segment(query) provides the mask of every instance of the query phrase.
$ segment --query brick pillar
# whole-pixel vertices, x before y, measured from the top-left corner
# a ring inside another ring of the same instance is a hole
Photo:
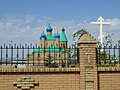
[[[89,34],[84,34],[78,41],[79,52],[80,56],[79,54],[80,58],[80,90],[95,90],[99,89],[97,87],[97,82],[98,84],[97,79],[97,74],[96,59],[96,39],[95,39]]]

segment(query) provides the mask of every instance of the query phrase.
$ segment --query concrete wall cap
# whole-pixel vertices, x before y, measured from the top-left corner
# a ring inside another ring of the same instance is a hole
[[[92,36],[90,35],[92,34],[85,34],[83,35],[79,38],[77,42],[78,44],[81,43],[97,43],[96,39]]]

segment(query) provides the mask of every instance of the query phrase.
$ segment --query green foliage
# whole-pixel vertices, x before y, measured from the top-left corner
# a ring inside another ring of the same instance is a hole
[[[98,51],[97,58],[98,56],[98,60],[97,67],[115,67],[117,64],[118,63],[114,60],[116,60],[115,57],[112,56],[112,54],[109,58],[109,54],[105,51]],[[104,61],[105,61],[105,62],[104,63]]]
[[[108,63],[104,64],[103,63],[101,64],[97,64],[97,67],[115,67],[117,65],[114,63],[110,63],[112,64]]]
[[[53,67],[51,66],[53,66],[52,62],[53,60],[53,56],[50,54],[48,54],[45,60],[45,66]]]
[[[106,46],[110,46],[113,42],[112,38],[113,37],[111,36],[115,34],[109,34],[105,36],[105,40],[104,43]]]
[[[61,57],[59,57],[59,60],[58,58],[59,61],[55,61],[53,56],[50,54],[48,54],[45,60],[45,66],[50,67],[57,67],[62,66],[60,67],[65,67],[65,63],[63,61]],[[63,52],[62,54],[64,54]],[[59,55],[61,56],[63,55]]]
[[[107,53],[106,52],[98,51],[97,58],[98,56],[98,63],[102,63],[100,62],[103,61],[107,59]]]

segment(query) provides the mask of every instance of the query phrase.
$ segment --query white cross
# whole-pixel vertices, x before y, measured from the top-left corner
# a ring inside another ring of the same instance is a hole
[[[99,24],[100,26],[100,42],[103,48],[103,36],[104,38],[103,33],[103,25],[106,24],[110,24],[110,22],[102,22],[104,21],[104,17],[103,19],[101,15],[98,19],[99,22],[91,22],[91,24]]]
[[[91,57],[91,55],[94,53],[86,52],[88,53],[84,53],[87,55],[88,59],[88,63],[90,63]]]

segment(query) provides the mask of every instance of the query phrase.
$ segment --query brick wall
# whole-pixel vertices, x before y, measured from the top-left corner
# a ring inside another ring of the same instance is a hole
[[[20,69],[4,69],[0,70],[1,71],[0,74],[0,90],[21,90],[19,89],[15,86],[13,86],[13,83],[17,81],[19,79],[21,79],[21,77],[29,77],[40,83],[33,88],[30,89],[33,90],[79,90],[80,77],[79,68],[73,69],[54,69],[54,72],[53,69],[47,69],[45,70],[37,68],[35,69],[33,68],[25,70],[27,69],[22,69],[18,68]]]
[[[100,88],[97,90],[120,90],[120,67],[100,67],[102,68],[98,68],[98,86],[99,84],[98,88]]]
[[[32,87],[31,90],[81,90],[80,87],[81,86],[84,87],[84,90],[90,90],[86,88],[85,87],[83,83],[83,86],[81,85],[80,81],[83,80],[80,74],[80,71],[83,69],[77,68],[51,68],[47,69],[43,68],[0,68],[0,90],[22,90],[20,89],[19,89],[15,86],[12,84],[23,77],[29,77],[34,80],[38,82],[40,84],[36,85],[33,89]],[[100,67],[102,68],[97,68],[97,75],[96,74],[93,79],[97,79],[98,78],[98,85],[97,89],[90,89],[91,90],[120,90],[120,67],[111,67],[113,68],[105,67]],[[89,80],[89,82],[87,81],[88,86],[90,87],[92,84],[93,83],[90,84],[91,81]],[[94,82],[93,84],[97,84]],[[86,76],[83,77],[86,78]],[[99,77],[95,77],[97,76]],[[89,79],[91,78],[87,78]],[[83,82],[84,84],[84,81]]]
[[[120,72],[102,72],[100,73],[99,74],[99,90],[120,90]]]

